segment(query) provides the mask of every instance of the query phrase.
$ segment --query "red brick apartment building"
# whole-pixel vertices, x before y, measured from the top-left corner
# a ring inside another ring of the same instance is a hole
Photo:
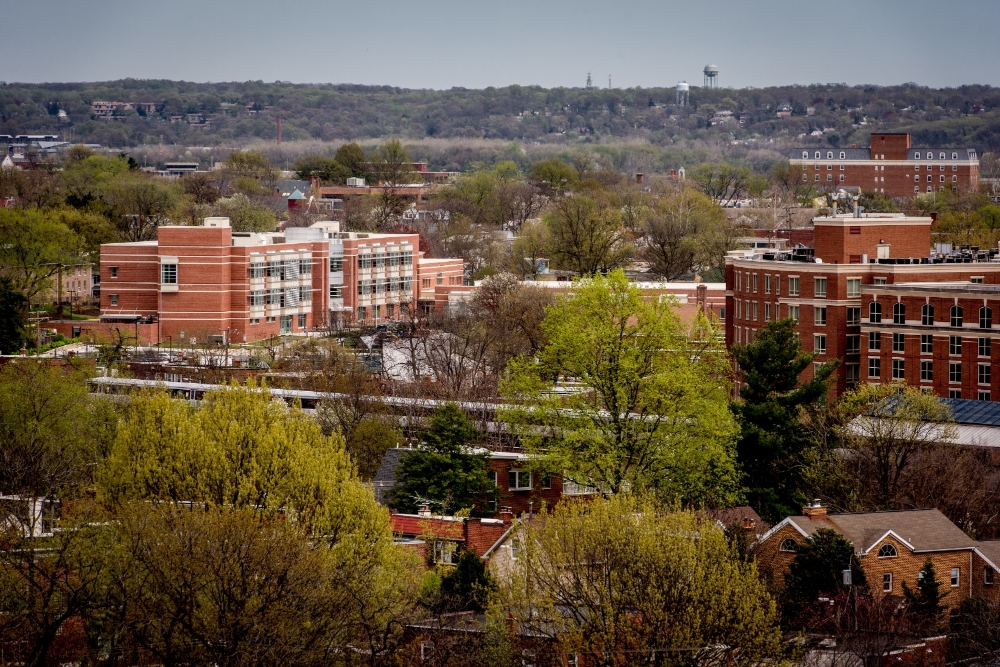
[[[750,342],[757,330],[773,319],[794,317],[804,349],[818,353],[817,363],[839,358],[844,361],[833,391],[836,396],[859,382],[901,381],[932,389],[938,396],[988,400],[1000,398],[1000,388],[989,369],[1000,346],[990,341],[1000,335],[1000,326],[993,327],[991,296],[1000,310],[1000,265],[996,248],[983,251],[973,248],[937,253],[931,252],[931,219],[892,214],[843,214],[814,219],[815,247],[776,251],[761,249],[731,252],[726,261],[726,339],[729,346]]]
[[[856,187],[866,191],[874,191],[896,197],[912,197],[918,194],[950,190],[954,192],[978,189],[979,180],[979,160],[975,149],[967,148],[933,149],[911,147],[909,133],[871,134],[871,146],[867,148],[808,148],[792,149],[787,152],[793,173],[800,172],[802,181],[811,183],[820,188],[833,190],[846,187]]]
[[[269,233],[233,232],[226,218],[206,218],[204,226],[160,226],[157,241],[105,244],[101,247],[101,323],[108,325],[141,325],[147,342],[224,340],[250,342],[277,335],[303,332],[337,321],[377,323],[405,318],[405,311],[414,303],[433,310],[434,290],[425,298],[419,282],[427,279],[438,285],[462,285],[465,270],[461,259],[425,260],[417,250],[419,237],[415,234],[376,235],[339,232],[339,222],[319,222],[309,227]]]

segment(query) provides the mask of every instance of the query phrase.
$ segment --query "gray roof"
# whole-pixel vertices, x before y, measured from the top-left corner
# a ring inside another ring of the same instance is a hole
[[[972,148],[912,148],[908,150],[907,159],[911,160],[916,159],[930,161],[951,160],[956,159],[963,160],[976,159],[977,155],[976,150]],[[915,155],[921,156],[918,159]]]
[[[787,157],[791,159],[828,160],[866,160],[870,159],[870,149],[866,148],[804,148],[788,149],[786,152]],[[805,152],[808,157],[802,158]],[[819,158],[815,157],[819,152]],[[844,157],[840,156],[844,153]]]
[[[809,536],[819,528],[830,528],[841,534],[852,543],[856,551],[866,554],[890,531],[917,551],[961,550],[974,548],[978,544],[954,524],[937,509],[924,509],[861,513],[830,514],[824,517],[790,516],[790,521]]]
[[[396,473],[404,455],[413,450],[393,448],[386,451],[380,467],[373,480],[374,492],[377,501],[384,505],[387,501],[386,494],[395,485],[396,479]]]

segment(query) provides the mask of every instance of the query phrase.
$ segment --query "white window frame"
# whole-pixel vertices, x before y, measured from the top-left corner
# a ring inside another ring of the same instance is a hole
[[[861,289],[862,277],[848,277],[846,286],[847,292],[846,294],[847,298],[859,298],[861,295]]]
[[[960,568],[956,567],[950,569],[950,584],[952,588],[957,588],[960,584]]]
[[[508,490],[514,491],[532,490],[532,471],[518,468],[513,468],[508,471]],[[523,480],[526,476],[527,484],[525,487]],[[511,484],[512,480],[515,483]]]

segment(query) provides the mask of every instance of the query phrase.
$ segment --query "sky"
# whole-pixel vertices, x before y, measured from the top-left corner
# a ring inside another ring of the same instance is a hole
[[[596,86],[618,88],[672,86],[682,79],[700,86],[704,66],[717,64],[722,88],[812,83],[893,84],[911,82],[934,87],[979,83],[1000,86],[1000,41],[994,34],[1000,22],[1000,0],[840,0],[836,2],[805,0],[636,0],[612,2],[589,0],[350,0],[305,0],[286,2],[259,0],[0,0],[5,31],[0,43],[0,80],[24,82],[102,81],[131,77],[199,81],[279,80],[300,83],[350,83],[438,89],[512,85],[583,86],[589,71]]]

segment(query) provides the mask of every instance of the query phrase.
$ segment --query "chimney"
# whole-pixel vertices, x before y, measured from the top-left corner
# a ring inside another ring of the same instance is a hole
[[[635,177],[636,179],[636,183],[638,184],[642,184],[643,182],[643,174],[641,173],[636,173]]]
[[[812,519],[823,518],[827,517],[827,508],[822,505],[820,499],[815,499],[809,504],[802,508],[803,515]]]
[[[418,516],[425,517],[431,517],[431,512],[429,506],[425,504],[421,506],[418,510]]]
[[[837,215],[837,200],[835,197],[832,201],[831,208],[831,214],[834,219]]]
[[[514,515],[510,507],[501,507],[497,515],[498,518],[505,524],[509,524],[513,522]]]
[[[743,529],[749,532],[754,531],[755,527],[755,520],[749,517],[745,517],[743,520]]]

